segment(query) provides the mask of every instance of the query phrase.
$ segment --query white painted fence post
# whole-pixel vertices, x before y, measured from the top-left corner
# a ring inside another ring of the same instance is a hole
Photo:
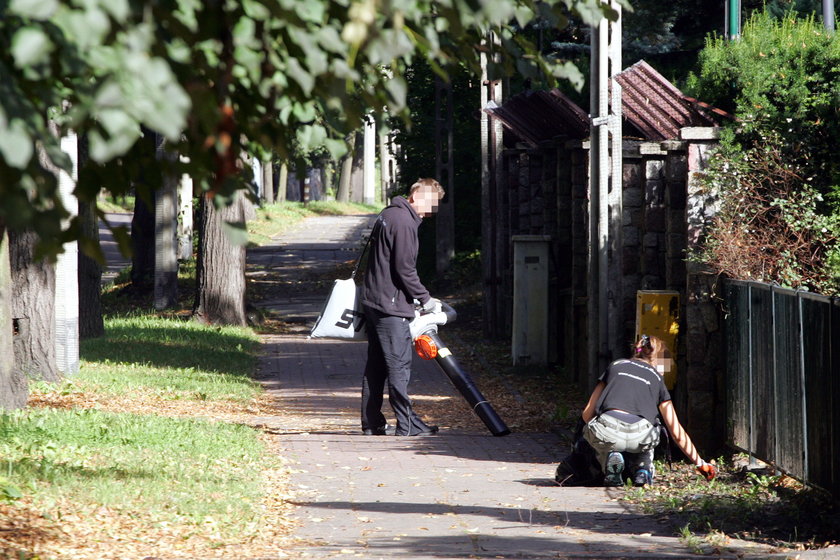
[[[79,306],[78,283],[78,245],[76,241],[63,244],[63,252],[59,255],[56,263],[55,322],[56,365],[58,370],[65,375],[75,374],[79,369]],[[61,169],[58,179],[61,201],[71,218],[78,214],[78,201],[73,194],[78,174],[78,137],[72,130],[60,139],[61,150],[68,154],[72,161],[72,170],[70,174]],[[68,227],[66,222],[62,227]]]

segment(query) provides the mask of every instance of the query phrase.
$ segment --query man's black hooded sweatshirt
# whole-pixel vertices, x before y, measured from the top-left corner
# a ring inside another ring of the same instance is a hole
[[[422,219],[405,198],[398,196],[380,214],[371,234],[370,247],[367,269],[364,280],[363,304],[388,315],[414,319],[414,299],[424,304],[431,298],[430,294],[420,281],[416,268],[416,263],[419,245],[417,231]]]

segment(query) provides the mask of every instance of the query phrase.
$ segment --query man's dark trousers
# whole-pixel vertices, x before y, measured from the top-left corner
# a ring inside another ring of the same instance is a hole
[[[374,430],[386,426],[386,420],[381,411],[385,381],[389,386],[389,402],[397,419],[396,435],[410,435],[430,429],[413,411],[408,393],[408,386],[410,379],[413,347],[408,319],[385,314],[373,309],[366,308],[366,313],[368,340],[368,353],[362,386],[361,420],[363,430],[370,429]]]

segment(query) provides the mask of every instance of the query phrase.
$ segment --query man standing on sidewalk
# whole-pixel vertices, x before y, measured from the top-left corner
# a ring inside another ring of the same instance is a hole
[[[423,422],[413,411],[408,393],[413,347],[408,323],[414,318],[414,301],[419,301],[424,310],[432,310],[438,303],[419,280],[416,265],[419,245],[417,231],[423,217],[433,215],[437,210],[445,191],[435,179],[425,178],[413,183],[407,199],[399,195],[381,212],[371,233],[370,248],[362,301],[365,311],[369,344],[362,386],[361,423],[364,435],[386,435],[386,419],[381,411],[385,380],[389,387],[389,401],[396,418],[396,436],[418,436],[434,434],[439,429]]]

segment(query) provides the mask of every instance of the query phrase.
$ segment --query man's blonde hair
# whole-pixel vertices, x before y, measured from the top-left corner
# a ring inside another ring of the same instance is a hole
[[[412,185],[409,191],[409,197],[415,193],[419,189],[425,187],[431,188],[434,192],[438,194],[439,199],[443,198],[445,194],[445,191],[438,181],[432,178],[420,178]]]

